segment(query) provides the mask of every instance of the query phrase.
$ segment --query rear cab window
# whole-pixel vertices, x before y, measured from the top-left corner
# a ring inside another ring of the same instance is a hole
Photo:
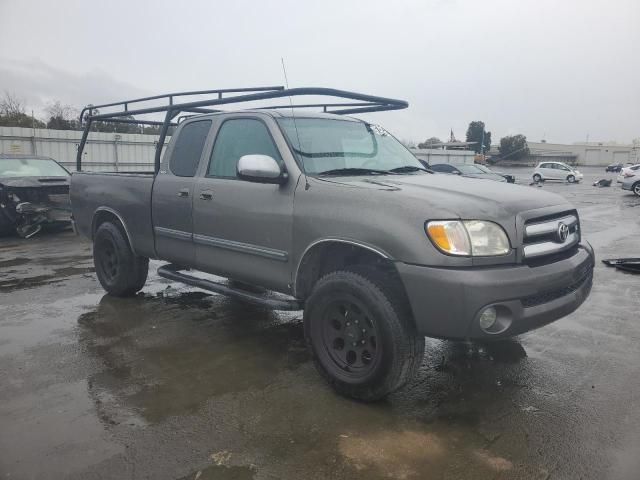
[[[200,120],[187,123],[179,132],[169,163],[169,169],[174,175],[182,177],[194,177],[196,173],[207,137],[211,126],[211,120]]]

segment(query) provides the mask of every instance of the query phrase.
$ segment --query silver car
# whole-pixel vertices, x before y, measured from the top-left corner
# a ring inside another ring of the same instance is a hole
[[[625,176],[622,182],[622,189],[632,191],[635,195],[640,196],[640,171],[636,172],[635,171],[633,176]]]

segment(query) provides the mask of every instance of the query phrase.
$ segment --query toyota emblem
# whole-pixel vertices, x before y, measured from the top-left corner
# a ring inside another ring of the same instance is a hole
[[[559,242],[564,243],[568,237],[569,235],[569,227],[565,224],[561,222],[560,222],[558,226],[557,233],[557,237]]]

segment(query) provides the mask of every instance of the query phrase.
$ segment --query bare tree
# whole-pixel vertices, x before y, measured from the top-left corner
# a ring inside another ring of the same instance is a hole
[[[26,114],[26,109],[24,100],[11,93],[5,91],[3,96],[0,100],[0,126],[5,126],[29,128],[45,128],[45,123],[31,116]]]
[[[24,100],[18,97],[14,94],[5,91],[3,97],[0,101],[0,115],[10,117],[12,117],[26,114],[25,113],[25,107]]]
[[[78,110],[74,107],[70,105],[64,104],[63,105],[59,100],[49,104],[45,109],[45,110],[50,117],[55,117],[60,118],[66,120],[75,120],[78,116]]]
[[[55,101],[47,106],[45,110],[49,116],[49,119],[47,123],[47,128],[55,129],[68,130],[79,129],[78,119],[77,121],[78,114],[78,110],[71,105],[63,104],[59,101]]]

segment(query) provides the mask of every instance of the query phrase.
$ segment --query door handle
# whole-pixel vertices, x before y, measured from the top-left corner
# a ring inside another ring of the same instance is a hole
[[[178,191],[178,196],[183,197],[188,197],[189,195],[189,190],[185,188]]]
[[[199,198],[203,200],[212,200],[213,196],[213,192],[208,190],[206,191],[202,191],[200,192],[200,196]]]

